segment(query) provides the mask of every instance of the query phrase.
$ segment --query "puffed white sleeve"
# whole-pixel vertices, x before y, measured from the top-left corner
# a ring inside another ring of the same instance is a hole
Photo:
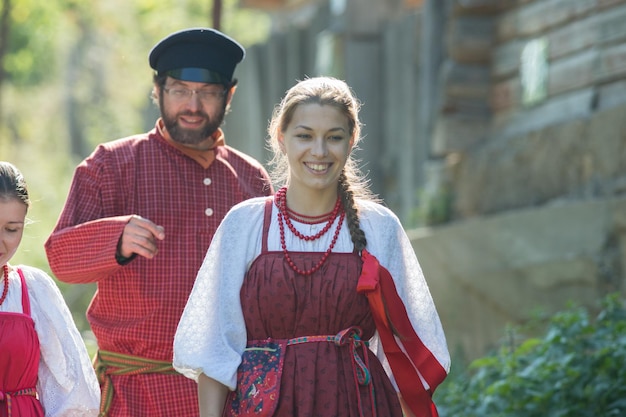
[[[447,373],[450,369],[450,357],[444,332],[438,313],[414,249],[405,231],[396,215],[384,206],[373,203],[365,203],[361,216],[361,224],[367,239],[367,248],[390,273],[394,281],[398,294],[403,302],[412,325],[416,333],[425,346],[429,349]],[[391,378],[395,382],[378,337],[372,341],[373,348]]]
[[[233,207],[223,219],[214,236],[198,274],[191,293],[180,320],[174,339],[174,353],[173,366],[179,373],[197,381],[199,375],[203,373],[234,390],[236,386],[236,374],[247,340],[247,335],[240,300],[240,290],[245,275],[251,263],[260,252],[265,198],[255,198]]]
[[[57,285],[47,273],[34,267],[20,265],[19,267],[23,272],[30,300],[31,314],[39,340],[41,355],[39,367],[37,389],[46,417],[97,416],[99,411],[100,391],[94,370],[83,340],[74,322],[69,309]]]

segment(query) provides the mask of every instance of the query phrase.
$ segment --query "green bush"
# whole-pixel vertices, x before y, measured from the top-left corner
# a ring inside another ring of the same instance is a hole
[[[591,321],[589,311],[583,308],[571,307],[549,318],[543,338],[526,338],[519,346],[503,346],[494,354],[474,361],[467,370],[459,373],[451,372],[449,379],[436,392],[435,399],[441,417],[609,417],[626,415],[626,309],[619,295],[613,294],[603,299],[601,312]]]

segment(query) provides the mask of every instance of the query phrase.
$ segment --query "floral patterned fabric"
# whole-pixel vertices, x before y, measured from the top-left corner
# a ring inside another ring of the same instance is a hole
[[[274,341],[270,340],[250,342],[242,357],[242,362],[238,370],[238,383],[237,390],[230,393],[225,410],[224,416],[241,417],[267,417],[272,416],[275,410],[279,396],[280,383],[284,360],[284,353],[287,341]]]

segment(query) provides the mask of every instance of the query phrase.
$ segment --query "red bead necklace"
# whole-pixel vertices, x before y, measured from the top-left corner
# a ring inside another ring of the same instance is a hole
[[[285,186],[276,192],[275,200],[280,212],[290,230],[298,237],[303,240],[310,241],[317,240],[328,231],[336,219],[341,207],[340,199],[338,198],[334,208],[330,214],[327,222],[323,229],[314,235],[309,236],[301,234],[295,227],[291,221],[288,207],[286,201],[286,194],[287,188]],[[297,215],[301,217],[307,217],[301,215]],[[319,223],[317,222],[312,222],[311,224]],[[327,216],[324,215],[319,218]]]
[[[2,295],[0,298],[0,305],[2,305],[6,298],[8,294],[9,281],[8,274],[8,266],[5,264],[3,267],[3,276],[4,286],[3,290]]]
[[[286,204],[286,197],[285,199],[286,188],[282,187],[276,194],[276,202],[279,209],[278,215],[279,223],[281,245],[286,260],[289,266],[297,273],[305,276],[310,275],[319,270],[330,254],[336,243],[345,217],[345,211],[341,210],[341,212],[337,227],[334,233],[333,238],[328,248],[316,265],[307,270],[303,270],[297,267],[290,256],[286,246],[285,235],[285,230],[283,222],[287,224],[292,232],[301,240],[310,241],[318,239],[325,233],[326,233],[336,218],[341,205],[339,199],[328,223],[322,231],[313,236],[307,236],[303,235],[297,231],[290,221],[289,214]]]

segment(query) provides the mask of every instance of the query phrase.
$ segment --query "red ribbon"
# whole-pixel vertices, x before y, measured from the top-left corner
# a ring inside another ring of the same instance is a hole
[[[380,265],[377,259],[364,249],[362,255],[363,265],[361,275],[358,282],[357,291],[367,297],[383,348],[403,399],[416,417],[438,417],[438,413],[432,398],[432,394],[436,388],[446,377],[447,373],[432,353],[423,343],[415,332],[409,318],[405,307],[396,290],[395,284],[388,270]],[[396,330],[406,353],[400,348],[392,330],[392,325]],[[426,390],[417,372],[419,372],[430,388]]]

